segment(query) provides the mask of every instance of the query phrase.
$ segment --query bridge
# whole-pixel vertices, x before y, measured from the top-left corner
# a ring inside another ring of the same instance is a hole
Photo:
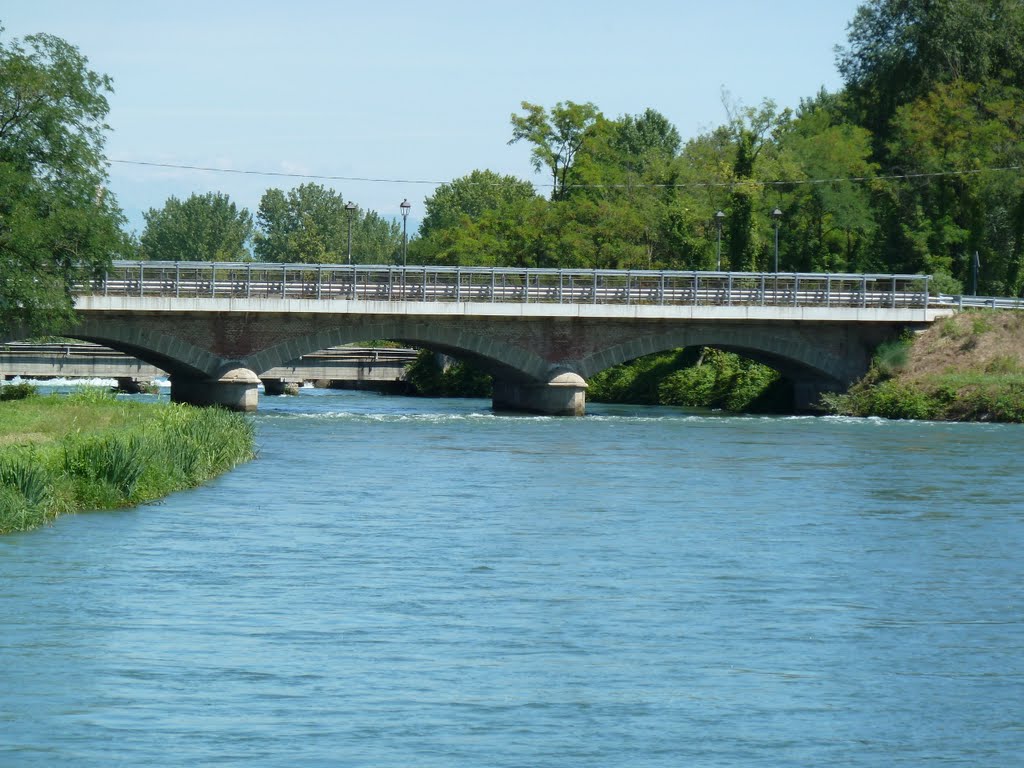
[[[309,354],[259,374],[267,394],[294,393],[303,382],[310,381],[334,388],[385,391],[400,391],[405,389],[405,368],[417,357],[417,350],[386,347],[339,347]],[[104,346],[88,343],[42,343],[14,342],[0,346],[0,375],[9,380],[15,378],[116,379],[119,389],[128,392],[138,392],[155,379],[167,375],[165,371],[138,359]]]
[[[866,372],[877,344],[954,311],[929,299],[927,275],[684,272],[343,265],[167,262],[116,262],[111,270],[76,287],[75,303],[79,324],[65,335],[122,351],[169,372],[172,400],[247,410],[256,409],[258,376],[317,350],[384,338],[470,360],[494,377],[493,406],[549,414],[581,415],[585,408],[586,379],[606,368],[648,354],[686,346],[705,345],[733,351],[769,365],[793,382],[796,409],[812,409],[824,391],[841,391]]]

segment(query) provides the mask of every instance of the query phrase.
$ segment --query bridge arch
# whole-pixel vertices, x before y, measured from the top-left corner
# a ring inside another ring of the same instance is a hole
[[[194,377],[212,377],[223,371],[227,363],[223,358],[174,336],[158,331],[148,329],[139,324],[128,324],[116,321],[108,321],[100,317],[90,317],[84,319],[76,326],[64,332],[66,336],[103,345],[137,358],[170,374]]]
[[[258,374],[287,363],[304,355],[328,348],[356,342],[387,339],[424,347],[455,356],[468,359],[492,375],[528,382],[544,383],[550,375],[551,364],[537,353],[510,343],[492,334],[479,333],[445,324],[426,322],[422,319],[381,317],[355,321],[293,337],[259,351],[242,360],[241,364]]]
[[[640,357],[683,347],[708,346],[738,353],[776,368],[784,375],[804,375],[844,382],[849,379],[851,371],[850,361],[841,359],[818,346],[792,334],[773,333],[768,331],[754,332],[749,329],[724,326],[691,326],[680,329],[644,336],[597,350],[580,361],[578,372],[586,379],[608,368]]]

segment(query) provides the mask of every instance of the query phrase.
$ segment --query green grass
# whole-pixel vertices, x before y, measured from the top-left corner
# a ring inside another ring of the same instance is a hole
[[[149,404],[117,399],[111,394],[93,389],[63,397],[56,395],[0,402],[0,533],[28,530],[46,524],[62,514],[135,505],[163,497],[175,491],[199,485],[254,456],[254,429],[252,420],[243,414],[172,404]]]

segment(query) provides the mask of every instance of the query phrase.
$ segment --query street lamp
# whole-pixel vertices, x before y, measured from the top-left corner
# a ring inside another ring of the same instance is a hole
[[[714,215],[714,217],[717,229],[717,258],[716,271],[721,271],[721,244],[722,228],[725,217],[725,213],[719,209]]]
[[[411,206],[407,199],[403,199],[400,207],[403,220],[403,247],[402,251],[403,257],[403,267],[406,267],[407,257],[407,219]]]
[[[774,222],[774,272],[778,273],[779,269],[778,265],[779,245],[779,231],[780,221],[782,217],[782,211],[778,208],[776,208],[772,211],[771,216]]]
[[[348,256],[347,261],[350,266],[352,263],[352,224],[353,216],[357,208],[357,206],[350,200],[345,207],[348,213]]]

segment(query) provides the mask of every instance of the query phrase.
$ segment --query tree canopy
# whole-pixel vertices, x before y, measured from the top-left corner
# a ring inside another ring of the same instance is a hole
[[[127,238],[121,230],[124,217],[106,188],[107,178],[103,148],[108,127],[104,122],[109,109],[106,94],[113,92],[110,78],[90,70],[87,59],[73,46],[52,35],[40,34],[0,44],[0,332],[19,330],[31,334],[58,331],[74,322],[71,288],[78,279],[103,270],[113,256],[128,252]]]
[[[175,197],[169,198],[162,209],[150,209],[144,214],[145,228],[141,238],[141,253],[144,258],[152,260],[240,261],[252,258],[247,246],[254,232],[252,215],[244,208],[239,210],[226,194],[208,193],[203,195],[193,194],[183,202]]]

